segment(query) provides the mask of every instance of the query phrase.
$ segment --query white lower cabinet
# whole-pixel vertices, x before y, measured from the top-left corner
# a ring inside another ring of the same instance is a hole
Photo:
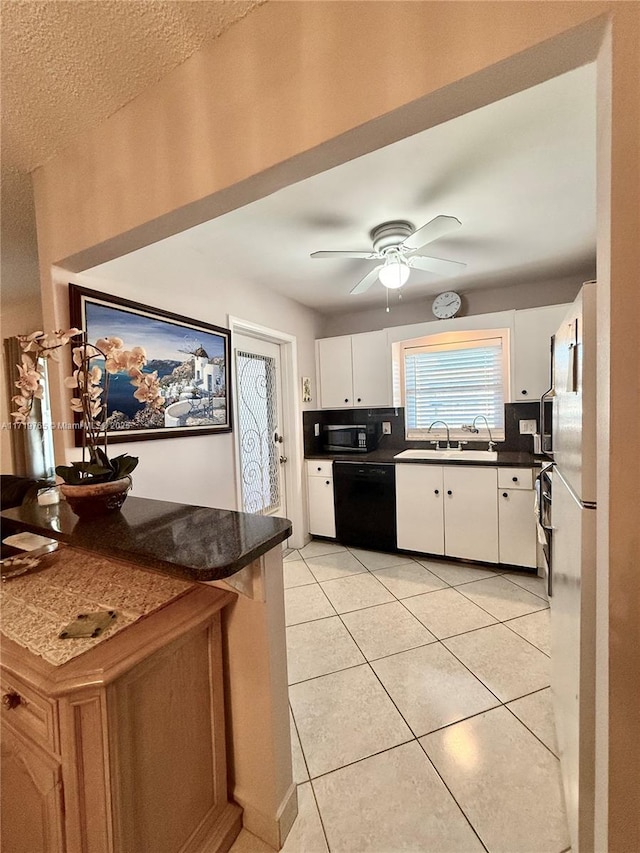
[[[309,532],[314,535],[335,538],[336,535],[332,461],[322,461],[308,460],[307,465],[307,479],[309,522]]]
[[[536,542],[534,508],[533,475],[531,469],[426,465],[403,463],[396,466],[397,545],[399,549],[487,562],[536,568]]]
[[[396,466],[396,500],[397,546],[402,549],[441,555],[445,554],[443,488],[443,466],[401,464]]]
[[[499,473],[498,484],[499,558],[501,563],[524,567],[535,568],[537,564],[537,553],[534,506],[535,502],[535,493],[533,489],[533,473],[531,469],[502,469]]]
[[[444,522],[445,552],[448,556],[497,563],[499,559],[498,538],[497,469],[485,467],[465,467],[449,466],[444,468]]]

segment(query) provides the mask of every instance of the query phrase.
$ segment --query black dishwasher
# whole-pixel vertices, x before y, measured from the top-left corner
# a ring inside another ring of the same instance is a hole
[[[342,544],[370,549],[385,550],[396,550],[395,469],[395,464],[384,464],[335,461],[333,467],[335,511],[336,519],[336,538]]]

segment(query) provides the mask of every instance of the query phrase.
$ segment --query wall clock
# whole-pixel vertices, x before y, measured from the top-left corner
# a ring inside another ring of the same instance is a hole
[[[460,295],[452,291],[447,291],[436,296],[433,302],[432,307],[433,314],[440,319],[448,319],[454,317],[460,309],[461,305],[461,299]]]

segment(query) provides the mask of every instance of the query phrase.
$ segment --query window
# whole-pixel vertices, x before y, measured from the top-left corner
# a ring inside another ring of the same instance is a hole
[[[429,425],[436,420],[446,421],[450,429],[451,437],[470,439],[470,434],[461,430],[462,424],[471,424],[476,415],[485,415],[495,439],[504,440],[504,403],[509,401],[509,329],[494,330],[436,335],[401,343],[402,385],[406,424],[406,437],[410,440],[432,440],[437,437],[446,437],[446,431],[440,423],[428,434]],[[482,435],[484,428],[484,421],[477,424]]]

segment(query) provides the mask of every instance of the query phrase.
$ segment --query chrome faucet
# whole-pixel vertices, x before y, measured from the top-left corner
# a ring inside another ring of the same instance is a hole
[[[450,440],[450,430],[448,425],[445,421],[441,420],[434,420],[430,425],[428,429],[428,433],[431,432],[432,427],[437,424],[442,424],[445,426],[447,433],[447,449],[451,449]]]
[[[474,418],[470,431],[471,432],[478,432],[478,429],[476,427],[476,422],[479,418],[484,421],[489,434],[489,438],[488,447],[489,451],[492,451],[496,445],[496,442],[493,441],[492,436],[491,430],[486,416],[482,415],[479,415]]]

